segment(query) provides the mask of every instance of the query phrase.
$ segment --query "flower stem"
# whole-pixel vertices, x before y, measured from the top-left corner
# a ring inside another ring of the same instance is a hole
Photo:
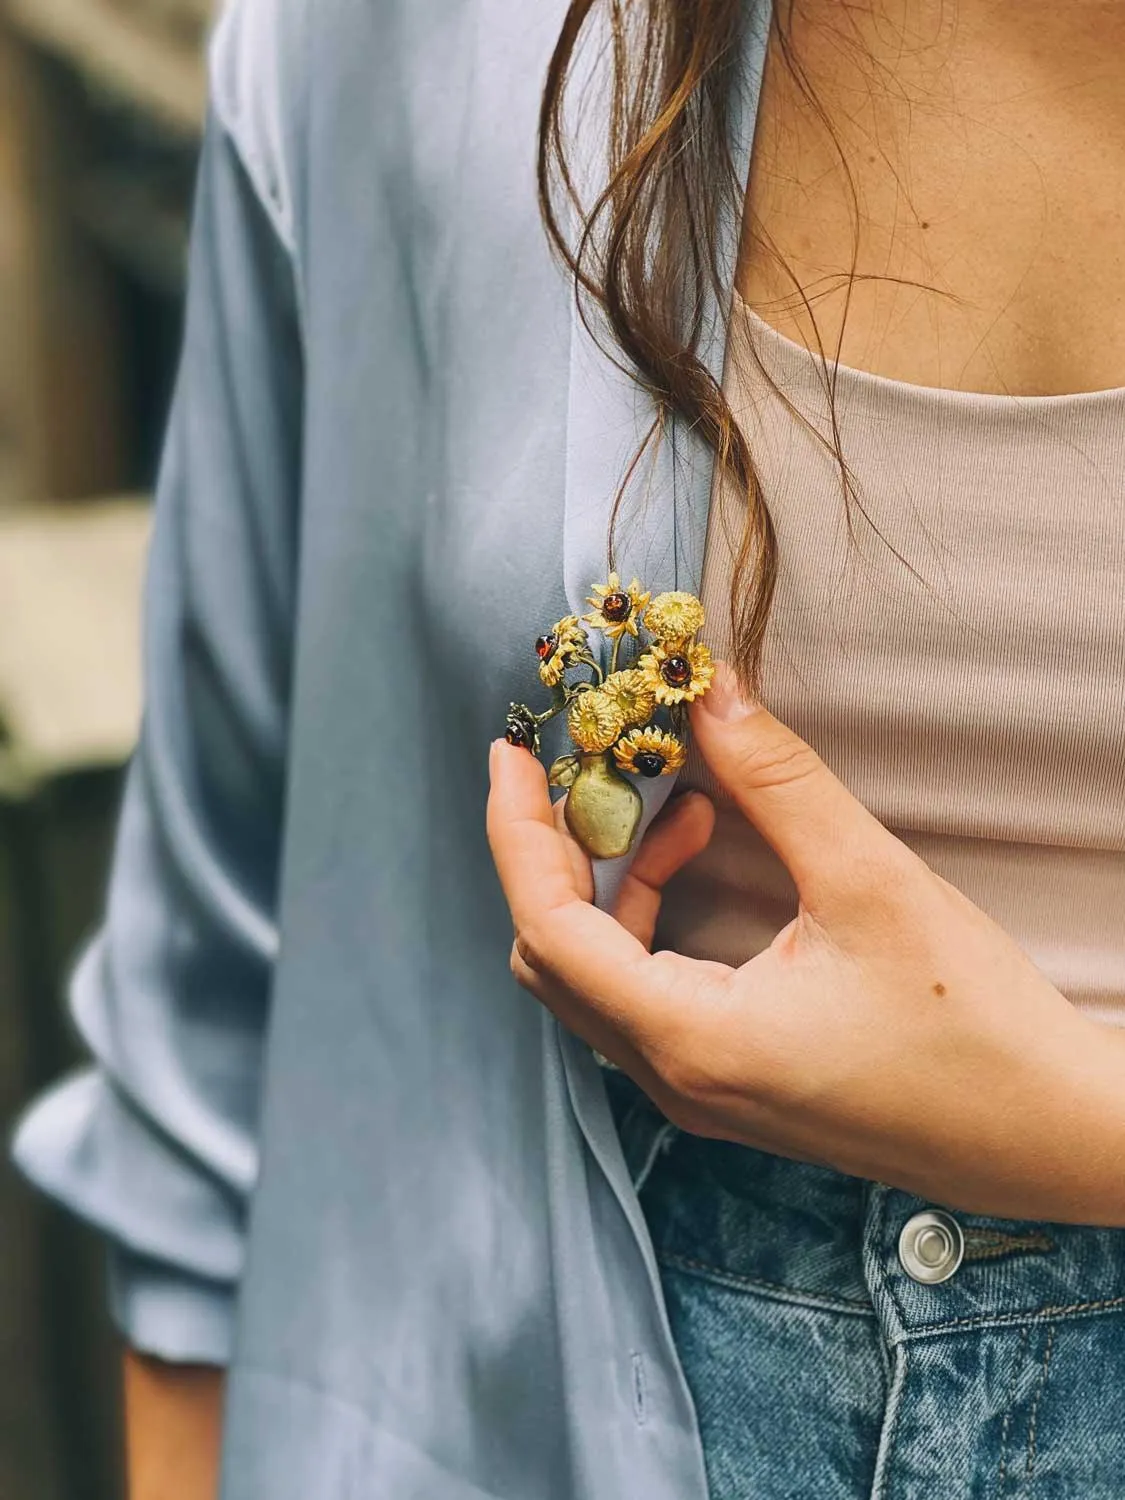
[[[555,700],[550,708],[540,714],[533,716],[537,727],[546,723],[558,714],[566,709],[570,700],[568,694],[563,690],[555,689]]]
[[[589,666],[595,675],[591,686],[600,686],[604,680],[604,675],[600,666],[593,656],[587,653],[576,653],[572,658],[574,662]]]

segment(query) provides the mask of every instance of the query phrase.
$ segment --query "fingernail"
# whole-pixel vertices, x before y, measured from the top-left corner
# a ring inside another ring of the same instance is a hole
[[[732,722],[747,716],[755,710],[756,704],[743,697],[735,671],[725,661],[716,661],[715,666],[715,675],[711,686],[699,701],[704,710],[721,721]]]

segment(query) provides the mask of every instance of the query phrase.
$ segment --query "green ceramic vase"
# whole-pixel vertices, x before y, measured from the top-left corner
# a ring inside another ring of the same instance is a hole
[[[576,840],[593,858],[610,859],[626,854],[632,846],[643,811],[642,799],[636,788],[616,770],[609,752],[578,755],[580,770],[569,788],[565,808],[565,822]]]

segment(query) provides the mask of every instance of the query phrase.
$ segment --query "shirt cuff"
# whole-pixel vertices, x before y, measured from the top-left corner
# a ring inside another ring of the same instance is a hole
[[[106,1255],[110,1315],[130,1347],[172,1363],[198,1363],[226,1367],[232,1356],[237,1287],[203,1279],[143,1256],[111,1241]]]

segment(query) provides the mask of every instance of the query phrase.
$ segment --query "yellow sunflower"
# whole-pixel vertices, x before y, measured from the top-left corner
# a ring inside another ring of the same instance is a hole
[[[582,617],[587,623],[603,632],[611,639],[615,639],[627,632],[635,637],[638,633],[638,622],[650,599],[650,594],[642,590],[639,580],[635,576],[627,589],[623,588],[618,574],[611,571],[606,583],[593,585],[593,594],[586,600],[594,609]]]
[[[571,738],[580,749],[589,753],[604,751],[615,741],[625,727],[625,719],[618,703],[598,689],[589,689],[578,694],[569,708],[567,722]]]
[[[633,729],[615,744],[613,753],[619,769],[648,777],[674,773],[684,765],[687,749],[678,737],[651,724],[645,729]]]
[[[683,642],[695,634],[704,624],[705,614],[702,604],[696,596],[682,591],[673,591],[660,594],[654,598],[645,613],[644,622],[646,628],[655,639],[662,642],[676,641]]]
[[[714,674],[714,667],[710,651],[705,644],[684,645],[670,642],[670,646],[655,644],[650,652],[638,659],[636,666],[645,676],[652,688],[657,702],[666,705],[692,701],[703,694],[710,687]]]
[[[644,673],[633,668],[612,673],[602,685],[600,691],[617,703],[622,713],[626,726],[639,726],[649,723],[655,708],[655,694]]]
[[[585,650],[587,645],[586,637],[577,616],[570,615],[557,622],[546,635],[538,638],[536,642],[536,653],[539,658],[539,675],[545,686],[554,687],[562,680],[563,674],[577,652]]]

